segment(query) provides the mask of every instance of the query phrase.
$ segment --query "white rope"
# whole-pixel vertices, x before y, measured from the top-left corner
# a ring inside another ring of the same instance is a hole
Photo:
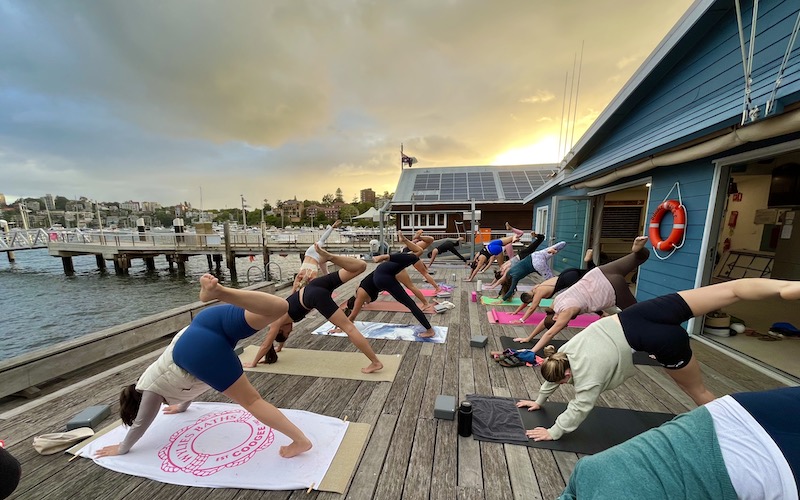
[[[774,105],[777,91],[782,82],[782,78],[789,59],[799,31],[800,29],[800,12],[798,12],[797,18],[789,39],[785,54],[778,72],[774,86],[765,108],[765,116],[770,113]]]
[[[654,244],[653,248],[655,256],[660,260],[666,260],[678,249],[682,248],[685,243],[688,223],[688,216],[687,219],[682,236],[682,242],[678,245],[674,245],[673,249],[665,256],[658,255],[658,250]],[[668,200],[674,189],[677,189],[678,194],[679,208],[683,209],[684,213],[686,213],[686,209],[682,201],[682,196],[680,190],[679,182],[676,182],[659,205],[659,207]]]

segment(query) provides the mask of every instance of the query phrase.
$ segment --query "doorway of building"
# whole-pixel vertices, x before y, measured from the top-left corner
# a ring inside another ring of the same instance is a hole
[[[714,265],[709,281],[713,283],[751,277],[800,280],[800,226],[794,231],[794,224],[800,225],[800,150],[795,149],[782,152],[759,155],[757,151],[718,161],[722,168],[720,189],[724,202],[711,239],[714,243]],[[800,328],[800,308],[792,306],[781,300],[754,303],[739,303],[722,310],[732,322],[744,325],[745,331],[740,333],[724,328],[716,329],[705,326],[700,334],[709,340],[779,371],[800,379],[800,336],[781,334],[773,325],[784,322]]]

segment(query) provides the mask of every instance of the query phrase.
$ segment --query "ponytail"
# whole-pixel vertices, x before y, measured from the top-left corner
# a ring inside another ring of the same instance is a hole
[[[556,348],[552,345],[547,345],[543,351],[545,358],[541,366],[541,372],[544,379],[550,382],[557,383],[564,379],[566,376],[566,372],[569,368],[569,362],[565,353],[561,352],[556,352]]]
[[[120,418],[124,424],[130,427],[134,422],[140,406],[142,397],[142,393],[136,390],[135,384],[130,384],[122,389],[120,396]]]

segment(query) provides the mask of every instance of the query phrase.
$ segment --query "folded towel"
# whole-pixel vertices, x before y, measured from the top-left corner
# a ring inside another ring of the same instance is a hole
[[[45,434],[34,437],[33,444],[35,450],[42,455],[51,455],[65,450],[69,448],[73,445],[85,439],[94,435],[94,430],[88,427],[80,427],[67,432],[53,433]]]

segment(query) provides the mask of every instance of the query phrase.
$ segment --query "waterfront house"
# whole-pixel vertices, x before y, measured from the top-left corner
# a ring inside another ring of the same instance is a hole
[[[758,2],[754,21],[752,1],[743,2],[740,17],[733,2],[718,0],[697,0],[673,28],[564,159],[556,176],[524,198],[538,224],[549,227],[556,239],[570,242],[554,264],[558,270],[578,264],[586,247],[614,256],[626,251],[634,234],[647,234],[653,215],[664,200],[673,199],[685,205],[686,221],[683,246],[673,252],[659,252],[643,265],[638,275],[637,298],[641,300],[726,279],[758,276],[800,280],[800,232],[791,230],[800,195],[800,54],[795,42],[800,3],[782,0]],[[800,342],[746,342],[743,335],[738,339],[705,335],[702,321],[690,321],[689,330],[716,344],[724,343],[735,356],[742,351],[761,362],[799,377]],[[798,314],[784,307],[769,312],[741,312],[747,325],[765,333],[774,321],[800,323]],[[666,240],[673,229],[673,216],[669,211],[657,227],[662,231],[655,241]]]

